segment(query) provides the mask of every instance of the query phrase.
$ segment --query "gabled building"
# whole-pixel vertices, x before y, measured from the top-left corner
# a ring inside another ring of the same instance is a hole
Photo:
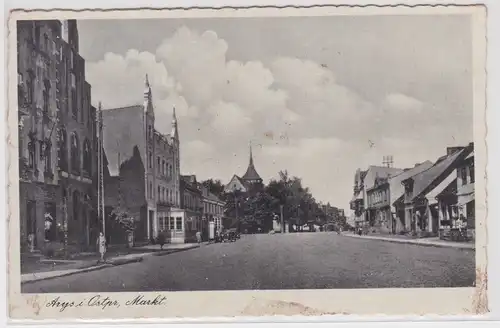
[[[431,161],[426,161],[424,162],[415,164],[414,167],[404,169],[404,171],[396,175],[392,176],[389,180],[390,203],[391,209],[392,225],[391,229],[392,233],[398,234],[405,231],[406,224],[405,221],[404,194],[404,186],[401,182],[407,179],[428,169],[434,165]]]
[[[246,193],[250,191],[255,186],[262,184],[263,181],[259,174],[258,174],[254,164],[252,151],[251,144],[250,146],[250,155],[249,164],[245,173],[242,177],[235,175],[234,174],[230,181],[225,187],[225,192],[230,193],[235,192]]]
[[[209,191],[209,189],[200,184],[200,191],[201,189],[203,207],[202,230],[202,235],[204,240],[208,240],[208,226],[209,222],[214,222],[214,225],[217,232],[222,229],[223,223],[225,204],[219,197]]]
[[[473,150],[473,145],[471,144],[465,147],[448,147],[446,155],[438,159],[434,165],[427,169],[402,181],[405,191],[403,198],[405,211],[405,218],[404,229],[418,235],[425,236],[438,234],[441,225],[439,217],[439,212],[447,212],[453,221],[459,216],[456,210],[457,175],[456,170],[460,163],[462,163]]]
[[[382,186],[381,182],[385,181],[394,175],[401,173],[403,169],[384,166],[376,166],[372,165],[365,171],[357,170],[355,176],[355,181],[353,191],[353,197],[350,203],[350,205],[357,226],[362,226],[366,225],[373,228],[376,224],[374,208],[369,208],[368,196],[369,190],[371,195],[379,193],[371,189],[376,187],[380,188]],[[385,190],[380,192],[388,193]]]
[[[146,242],[157,237],[159,231],[164,228],[166,220],[182,218],[180,188],[180,145],[177,121],[174,107],[172,115],[172,131],[170,135],[164,135],[155,129],[155,114],[150,84],[146,74],[143,105],[134,105],[126,107],[107,109],[102,111],[104,148],[108,162],[110,177],[105,186],[106,206],[115,208],[119,206],[124,208],[128,214],[136,220],[136,228],[134,232],[134,238],[136,242]],[[108,240],[113,243],[112,229],[107,229]]]

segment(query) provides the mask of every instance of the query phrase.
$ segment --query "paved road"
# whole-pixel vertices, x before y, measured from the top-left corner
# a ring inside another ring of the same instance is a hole
[[[205,290],[277,289],[354,288],[422,287],[451,287],[472,286],[475,274],[474,265],[475,251],[408,245],[361,239],[324,232],[277,235],[248,235],[234,243],[204,245],[200,248],[163,256],[151,256],[141,262],[23,285],[23,293],[66,292],[174,291]]]

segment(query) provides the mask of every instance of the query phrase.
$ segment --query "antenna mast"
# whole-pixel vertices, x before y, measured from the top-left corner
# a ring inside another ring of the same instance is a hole
[[[386,155],[388,156],[383,156],[383,165],[387,167],[392,168],[393,166],[393,156],[391,155]]]

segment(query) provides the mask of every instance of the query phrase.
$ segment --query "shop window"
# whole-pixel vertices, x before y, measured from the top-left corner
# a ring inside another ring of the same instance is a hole
[[[178,231],[182,231],[182,217],[177,217],[176,220],[176,225],[175,229]]]
[[[169,229],[171,230],[175,230],[175,219],[174,217],[170,217],[169,220]]]
[[[57,232],[56,211],[56,207],[55,203],[53,203],[47,202],[49,203],[45,203],[45,212],[44,217],[45,223],[45,240],[48,241],[56,241],[57,237]]]

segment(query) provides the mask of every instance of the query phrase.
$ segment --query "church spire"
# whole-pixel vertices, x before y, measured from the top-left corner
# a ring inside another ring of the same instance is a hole
[[[250,183],[258,183],[262,182],[262,180],[260,176],[257,172],[254,165],[252,147],[250,141],[249,146],[249,156],[250,154],[249,164],[246,173],[243,175],[242,180],[243,180]]]
[[[254,165],[253,162],[252,147],[251,140],[249,143],[249,152],[250,156],[249,165],[252,166]]]
[[[175,104],[173,107],[172,124],[172,128],[171,137],[177,141],[179,140],[178,129],[178,127],[176,113]]]
[[[148,77],[148,74],[146,74],[145,79],[144,99],[144,110],[148,113],[154,116],[154,113],[152,101],[152,93],[151,88]]]

